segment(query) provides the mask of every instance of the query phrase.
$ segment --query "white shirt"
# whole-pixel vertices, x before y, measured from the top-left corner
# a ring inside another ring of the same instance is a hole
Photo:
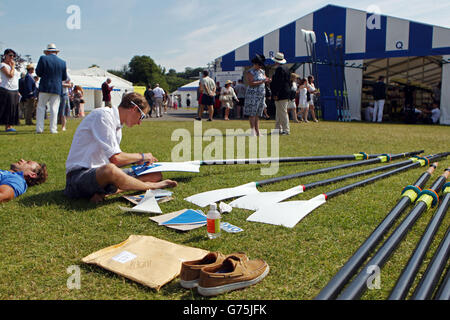
[[[440,118],[441,113],[439,108],[434,108],[433,110],[432,108],[431,114],[431,118],[433,122],[433,123],[437,123]]]
[[[157,98],[163,98],[163,97],[165,93],[163,89],[159,87],[155,87],[157,88],[153,89],[154,97]]]
[[[21,71],[16,69],[12,78],[10,78],[4,74],[2,70],[1,69],[6,68],[6,72],[11,70],[11,66],[5,63],[1,63],[0,67],[0,73],[1,77],[0,86],[8,90],[15,91],[19,90],[19,82]]]
[[[73,138],[71,148],[66,163],[66,174],[74,170],[84,168],[97,168],[110,163],[110,158],[114,155],[122,152],[120,148],[120,144],[122,136],[122,126],[120,122],[120,118],[118,108],[114,107],[110,108],[106,107],[102,107],[94,110],[84,119],[78,127]]]
[[[241,83],[238,83],[235,87],[234,89],[236,94],[238,98],[245,98],[246,90],[247,89],[245,85]]]

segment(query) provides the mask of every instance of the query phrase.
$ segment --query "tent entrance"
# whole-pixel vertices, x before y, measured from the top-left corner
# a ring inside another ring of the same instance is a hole
[[[363,84],[361,102],[361,119],[368,121],[367,117],[370,116],[367,108],[373,105],[373,86],[379,77],[384,75],[387,86],[387,95],[385,103],[383,121],[392,122],[407,122],[406,115],[408,100],[412,95],[412,108],[420,109],[429,108],[434,101],[440,100],[440,93],[438,89],[442,80],[442,69],[443,61],[441,56],[416,56],[414,57],[405,57],[374,59],[364,60],[364,65],[367,67],[363,73]],[[412,91],[407,89],[409,86]]]

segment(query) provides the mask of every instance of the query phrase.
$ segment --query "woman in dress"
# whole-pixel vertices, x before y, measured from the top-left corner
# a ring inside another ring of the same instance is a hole
[[[259,136],[259,117],[262,116],[265,105],[265,83],[271,81],[267,77],[264,70],[265,64],[265,56],[258,54],[251,60],[252,66],[246,73],[246,79],[248,86],[246,91],[244,109],[244,115],[249,117],[249,121],[253,136]]]
[[[314,82],[314,78],[311,74],[308,78],[307,89],[309,93],[309,101],[308,99],[309,110],[311,113],[312,118],[314,122],[318,122],[318,121],[315,114],[314,97],[315,94],[318,94],[318,92],[315,87]]]
[[[0,66],[0,77],[1,81],[0,86],[0,124],[5,125],[5,132],[16,132],[16,130],[12,127],[19,124],[19,99],[20,97],[18,92],[20,75],[20,67],[16,69],[16,64],[15,59],[17,55],[15,51],[11,49],[5,49]]]
[[[307,117],[308,119],[308,112],[307,91],[307,80],[308,79],[304,78],[300,80],[298,89],[297,90],[299,97],[299,112],[301,116],[301,121],[303,121],[306,123],[308,122]]]
[[[296,94],[297,90],[297,81],[298,75],[294,74],[296,73],[291,73],[290,79],[291,85],[291,92],[290,97],[287,108],[290,113],[292,118],[294,122],[299,123],[298,118],[297,120],[297,115],[295,99]]]
[[[221,89],[220,100],[222,104],[222,108],[224,108],[225,109],[224,114],[224,120],[229,120],[229,114],[231,109],[232,111],[233,107],[233,100],[235,101],[239,101],[232,86],[232,81],[228,80],[223,88]]]
[[[84,102],[83,97],[84,93],[82,88],[80,86],[76,85],[73,90],[73,102],[75,110],[76,117],[84,117]]]

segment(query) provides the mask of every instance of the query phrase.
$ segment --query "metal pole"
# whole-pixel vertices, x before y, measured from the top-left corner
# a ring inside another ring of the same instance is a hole
[[[410,204],[415,201],[419,192],[425,185],[431,176],[435,168],[434,164],[425,172],[424,172],[414,184],[405,188],[402,193],[402,196],[395,206],[360,247],[338,272],[328,283],[315,298],[317,300],[326,300],[335,299],[345,285],[357,271],[384,236],[389,230],[397,219]]]
[[[446,300],[446,301],[450,300],[450,266],[447,270],[446,274],[443,281],[436,294],[434,298],[436,300]]]
[[[392,291],[388,299],[391,300],[396,300],[405,299],[417,273],[430,246],[446,214],[450,204],[450,192],[445,196],[435,214],[428,225],[426,230],[419,242],[414,252],[403,271]]]
[[[381,269],[415,223],[422,213],[438,202],[437,198],[433,198],[432,195],[440,191],[449,175],[450,171],[446,171],[443,175],[438,178],[433,184],[430,189],[425,190],[420,194],[415,206],[394,231],[356,277],[343,291],[338,298],[338,300],[344,300],[359,299],[367,288],[367,282],[369,278],[373,273],[372,269],[374,266]]]

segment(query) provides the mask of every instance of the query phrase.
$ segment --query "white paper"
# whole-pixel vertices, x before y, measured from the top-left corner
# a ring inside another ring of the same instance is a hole
[[[271,205],[258,210],[247,218],[247,221],[259,222],[264,223],[283,226],[292,228],[312,211],[326,202],[325,195],[322,194],[314,198],[306,201],[293,201],[283,202]]]
[[[219,211],[221,214],[226,213],[230,213],[232,211],[232,207],[229,205],[223,202],[220,202],[219,205]]]
[[[198,173],[200,170],[200,165],[193,162],[155,162],[158,166],[149,169],[139,174],[139,176],[151,173],[158,172],[167,172],[171,171],[180,172],[191,172]]]
[[[116,261],[120,263],[124,264],[137,258],[138,257],[134,254],[127,251],[124,251],[114,257],[112,257],[112,260]]]

